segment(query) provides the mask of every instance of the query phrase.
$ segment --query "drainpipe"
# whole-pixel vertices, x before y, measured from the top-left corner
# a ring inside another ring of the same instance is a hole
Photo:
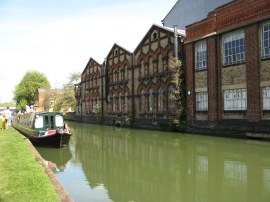
[[[177,60],[178,58],[178,38],[177,29],[177,25],[173,25],[174,29],[174,56]]]

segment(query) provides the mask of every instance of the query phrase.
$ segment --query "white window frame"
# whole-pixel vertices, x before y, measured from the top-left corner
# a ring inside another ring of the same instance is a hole
[[[267,87],[263,87],[262,90],[262,94],[263,106],[263,110],[270,110],[270,88],[269,86]]]
[[[222,39],[223,47],[223,64],[224,66],[236,64],[245,62],[245,34],[243,30],[239,31],[238,31],[227,34],[223,36],[223,41]]]
[[[207,45],[206,40],[201,41],[197,42],[196,41],[195,48],[195,70],[202,70],[207,69]]]
[[[245,89],[232,89],[228,90],[224,90],[224,110],[227,111],[242,111],[247,109],[247,90]]]
[[[266,58],[270,58],[270,22],[263,24],[262,29],[261,46],[262,48],[261,52],[261,56],[263,59]]]
[[[197,92],[196,95],[196,111],[208,111],[208,92],[206,91],[204,92]]]

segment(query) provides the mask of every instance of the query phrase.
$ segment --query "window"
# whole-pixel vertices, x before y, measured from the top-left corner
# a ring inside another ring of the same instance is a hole
[[[270,87],[265,87],[262,89],[263,105],[263,110],[270,110]]]
[[[158,69],[157,73],[159,73],[163,72],[163,65],[162,54],[159,54],[158,57]]]
[[[264,24],[262,30],[262,58],[270,58],[270,23],[266,24]]]
[[[246,110],[247,108],[247,102],[246,89],[236,89],[234,90],[225,90],[224,93],[224,110],[229,110],[227,111],[234,110]]]
[[[197,93],[196,94],[196,110],[199,111],[207,111],[208,109],[208,92],[199,92]]]
[[[35,128],[43,128],[43,123],[44,125],[43,121],[43,117],[38,115],[36,115],[35,124]]]
[[[145,94],[143,89],[141,92],[141,112],[144,112],[145,110]]]
[[[195,45],[195,69],[198,70],[206,69],[207,67],[207,47],[205,39],[204,41],[197,42]]]
[[[116,103],[117,105],[116,100],[116,96],[117,95],[113,94],[113,112],[116,112]]]
[[[56,127],[63,127],[64,125],[63,117],[60,115],[56,115],[55,118],[55,123]]]
[[[118,101],[119,103],[119,112],[122,112],[122,97],[121,99],[122,96],[120,92]]]
[[[163,89],[161,88],[159,88],[158,93],[158,111],[161,112],[163,111]]]
[[[149,92],[149,112],[152,112],[153,111],[154,103],[153,89],[150,89]]]
[[[127,114],[128,110],[128,94],[126,91],[124,101],[124,112],[126,112]]]
[[[223,39],[223,65],[228,65],[240,63],[245,62],[245,38],[244,33],[243,31],[239,31],[237,32],[231,33],[224,36]]]
[[[174,97],[173,93],[173,89],[174,89],[173,85],[169,85],[168,90],[168,110],[169,112],[173,112],[174,110],[174,100],[173,95]]]

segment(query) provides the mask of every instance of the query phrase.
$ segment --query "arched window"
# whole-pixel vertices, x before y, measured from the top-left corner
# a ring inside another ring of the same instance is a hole
[[[173,112],[174,110],[174,100],[173,95],[174,97],[173,92],[174,88],[173,85],[169,85],[168,88],[168,110],[169,112]]]
[[[154,108],[154,102],[153,89],[150,89],[149,92],[149,112],[152,112]]]
[[[117,111],[122,112],[122,100],[121,96],[122,96],[120,92],[119,96],[118,101],[119,110]]]
[[[140,77],[144,77],[144,63],[142,59],[141,61],[140,73]]]
[[[151,56],[149,59],[149,75],[153,75],[154,71],[153,60]]]
[[[160,73],[163,72],[163,65],[162,54],[159,54],[158,57],[158,72],[156,73]]]
[[[163,111],[163,89],[161,88],[159,88],[158,93],[158,111],[161,112]]]
[[[124,101],[124,112],[127,113],[128,111],[128,94],[126,91]]]
[[[145,110],[145,94],[144,90],[141,90],[141,112],[144,112]]]
[[[117,95],[113,94],[113,112],[116,112],[116,103],[117,105],[116,100],[116,96]]]

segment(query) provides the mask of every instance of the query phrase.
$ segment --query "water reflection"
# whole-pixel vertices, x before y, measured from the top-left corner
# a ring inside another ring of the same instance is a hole
[[[72,131],[74,140],[70,142],[70,147],[74,147],[74,152],[73,157],[76,161],[81,163],[81,169],[89,183],[88,196],[101,187],[107,191],[101,192],[107,200],[118,202],[136,201],[137,202],[165,202],[182,202],[213,202],[220,201],[224,202],[255,201],[270,201],[270,144],[265,142],[250,141],[188,135],[183,135],[156,131],[136,130],[95,125],[80,124],[70,122],[69,125]],[[71,182],[68,186],[71,193],[73,192]],[[85,201],[81,198],[77,200],[75,196],[75,201]],[[77,193],[73,195],[81,195]]]
[[[70,150],[69,147],[60,148],[50,148],[40,147],[36,147],[37,150],[42,157],[45,161],[46,163],[51,169],[54,173],[63,172],[69,160],[71,160],[72,155]]]

